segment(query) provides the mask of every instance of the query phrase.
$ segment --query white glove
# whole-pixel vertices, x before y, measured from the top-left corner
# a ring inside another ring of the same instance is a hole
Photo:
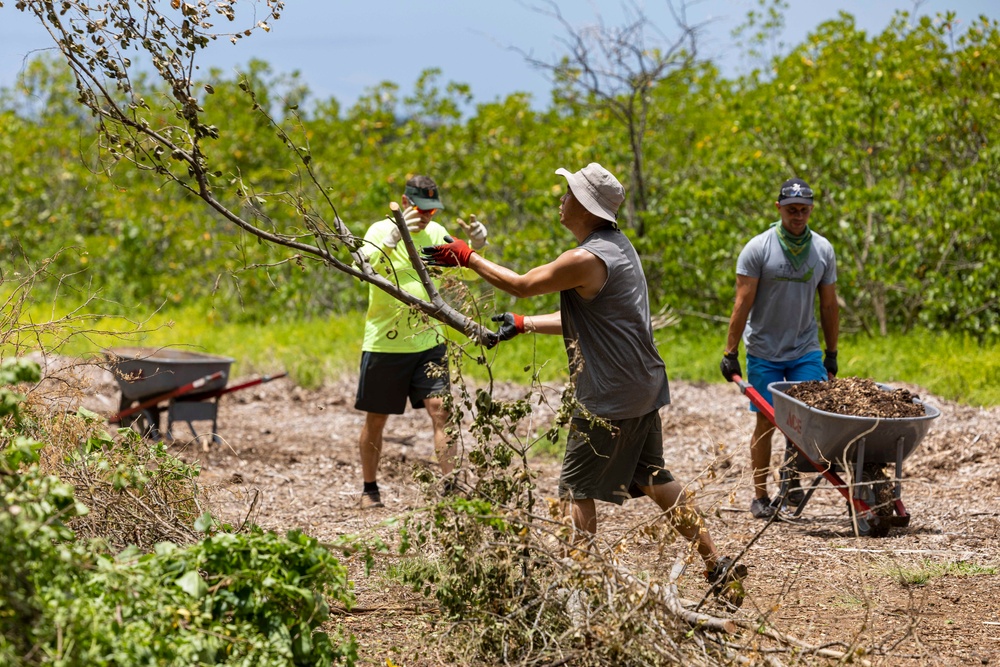
[[[403,214],[404,222],[411,234],[419,232],[421,228],[420,225],[421,221],[419,211],[414,207],[408,207]],[[393,224],[391,231],[384,243],[386,248],[391,250],[395,249],[401,239],[401,234],[397,226]]]
[[[456,220],[466,233],[471,243],[471,247],[475,250],[479,250],[487,244],[487,239],[488,233],[484,224],[476,220],[476,215],[471,214],[469,223],[465,223],[462,219],[458,218]]]

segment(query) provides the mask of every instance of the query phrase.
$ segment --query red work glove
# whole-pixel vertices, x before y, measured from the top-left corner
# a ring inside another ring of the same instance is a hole
[[[464,241],[447,236],[443,237],[447,243],[439,245],[422,247],[421,251],[425,264],[432,266],[456,266],[467,267],[471,256],[474,252]]]

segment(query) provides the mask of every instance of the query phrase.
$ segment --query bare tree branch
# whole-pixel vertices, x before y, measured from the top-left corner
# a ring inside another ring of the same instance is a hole
[[[239,84],[252,108],[266,118],[273,131],[300,163],[300,190],[263,197],[234,170],[214,160],[204,144],[220,137],[220,129],[203,121],[204,108],[214,92],[209,84],[198,90],[194,76],[198,52],[222,36],[234,43],[258,30],[270,31],[270,22],[278,19],[285,3],[278,0],[260,0],[239,5],[265,9],[262,20],[254,16],[249,27],[218,33],[213,24],[217,19],[236,22],[235,3],[173,0],[168,4],[148,2],[59,2],[33,0],[16,3],[18,9],[33,14],[48,31],[75,78],[80,102],[96,119],[103,150],[109,159],[108,171],[121,162],[163,178],[202,200],[225,221],[268,243],[284,247],[296,253],[289,260],[311,259],[381,289],[406,305],[464,333],[477,342],[483,342],[488,330],[442,301],[403,224],[400,229],[411,260],[430,298],[426,300],[413,296],[373,269],[366,253],[360,251],[362,243],[344,224],[331,197],[313,169],[310,151],[298,144],[257,98],[247,76]],[[152,66],[161,84],[147,101],[135,80],[141,71],[140,62]],[[390,210],[398,226],[402,219],[396,206]],[[305,227],[295,227],[281,220],[303,222]]]
[[[582,105],[605,111],[626,130],[631,158],[630,172],[631,180],[626,206],[638,234],[644,235],[644,222],[638,214],[648,210],[649,200],[645,171],[645,143],[648,124],[654,100],[650,94],[654,87],[671,73],[685,69],[695,62],[697,54],[697,36],[702,26],[688,23],[685,1],[675,7],[672,0],[666,0],[679,34],[671,40],[650,21],[640,6],[633,0],[623,3],[624,23],[619,26],[608,26],[599,14],[595,24],[576,27],[565,18],[554,0],[546,0],[544,6],[527,6],[533,11],[555,20],[562,28],[564,35],[558,41],[566,48],[566,54],[556,61],[542,60],[515,47],[530,65],[549,74],[561,95]]]

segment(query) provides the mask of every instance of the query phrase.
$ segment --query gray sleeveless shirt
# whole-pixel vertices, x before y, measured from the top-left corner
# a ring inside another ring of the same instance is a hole
[[[596,230],[578,246],[603,261],[608,271],[608,280],[596,297],[587,301],[572,289],[561,292],[561,314],[563,333],[572,374],[576,376],[576,397],[593,415],[612,420],[640,417],[669,403],[669,387],[664,363],[654,344],[646,280],[636,251],[624,233],[611,227]]]

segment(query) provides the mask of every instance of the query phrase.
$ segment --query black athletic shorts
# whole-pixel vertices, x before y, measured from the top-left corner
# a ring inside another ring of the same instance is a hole
[[[619,420],[608,420],[611,430],[598,423],[591,427],[589,420],[575,417],[571,420],[569,437],[558,488],[560,498],[565,500],[596,499],[621,505],[627,498],[644,496],[639,488],[664,484],[674,480],[672,474],[664,466],[661,419],[657,409],[641,417]]]
[[[363,352],[360,367],[360,376],[355,408],[362,411],[380,414],[404,414],[407,397],[413,408],[418,409],[424,407],[424,399],[432,395],[446,393],[450,386],[447,365],[447,349],[444,343],[429,350],[413,353],[401,353]]]

